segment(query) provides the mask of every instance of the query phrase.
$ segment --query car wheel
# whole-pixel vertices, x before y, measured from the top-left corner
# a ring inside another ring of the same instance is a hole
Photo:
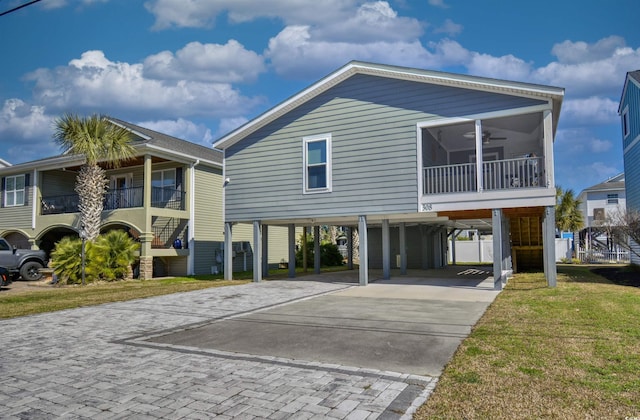
[[[20,274],[23,280],[30,281],[35,281],[41,279],[42,275],[39,270],[44,266],[38,262],[34,261],[31,261],[24,264],[20,269]]]

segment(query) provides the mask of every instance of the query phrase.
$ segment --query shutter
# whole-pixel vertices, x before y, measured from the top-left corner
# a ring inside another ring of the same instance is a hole
[[[4,207],[4,200],[5,192],[4,194],[5,188],[5,177],[2,177],[1,181],[0,194],[0,206],[3,207]]]
[[[24,202],[24,206],[27,206],[29,203],[29,188],[28,188],[30,185],[30,174],[28,173],[26,174],[25,175],[25,183]]]

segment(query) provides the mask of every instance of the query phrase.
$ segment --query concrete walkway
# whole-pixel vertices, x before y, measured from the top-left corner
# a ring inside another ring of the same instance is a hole
[[[449,320],[462,301],[471,316],[456,323],[452,343],[461,341],[497,293],[481,287],[451,287],[445,292],[444,286],[409,280],[380,282],[364,288],[351,286],[347,278],[333,277],[344,282],[331,283],[324,274],[320,282],[308,277],[300,281],[273,281],[205,290],[0,321],[2,332],[0,339],[0,418],[88,418],[97,419],[136,418],[347,418],[351,419],[408,417],[428,396],[436,382],[437,367],[368,363],[383,358],[346,348],[331,355],[335,347],[321,348],[319,339],[323,336],[338,344],[350,335],[361,334],[357,348],[379,336],[397,336],[385,353],[391,354],[408,343],[405,333],[423,340],[452,333],[436,322],[412,335],[406,329],[429,323],[426,319],[408,324],[406,314],[398,318],[397,308],[420,307],[414,288],[419,286],[423,302],[433,301],[423,293],[450,293],[449,302],[440,306],[450,308]],[[363,308],[376,308],[377,312],[392,314],[362,323]],[[381,310],[379,305],[386,299],[392,299],[394,311]],[[467,300],[455,300],[456,289]],[[381,355],[386,351],[383,346],[375,350]],[[379,296],[365,296],[377,290]]]

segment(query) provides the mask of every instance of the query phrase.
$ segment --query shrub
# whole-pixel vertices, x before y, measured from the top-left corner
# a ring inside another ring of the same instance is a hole
[[[50,264],[61,283],[72,284],[81,284],[82,272],[81,256],[82,242],[80,238],[67,236],[61,239],[56,245],[51,254],[51,260]],[[86,281],[92,281],[93,277],[86,269],[85,274]],[[87,242],[85,248],[86,253],[91,247],[91,243]],[[86,267],[87,258],[84,263]]]
[[[320,245],[320,261],[322,266],[339,266],[343,264],[343,258],[337,246],[332,243],[324,243]],[[313,265],[314,257],[314,245],[313,241],[307,241],[307,261],[308,265]],[[302,247],[296,252],[296,266],[301,267],[303,263],[303,250]]]
[[[97,280],[112,281],[127,278],[131,272],[131,266],[136,258],[135,253],[140,246],[122,230],[113,230],[98,236],[94,242],[87,241],[85,245],[85,282],[92,282]],[[52,259],[51,264],[61,283],[72,284],[81,284],[82,274],[81,251],[82,243],[81,239],[67,236],[58,242],[51,254]]]
[[[90,258],[91,272],[103,280],[108,281],[120,280],[130,276],[131,266],[136,258],[136,253],[140,245],[133,240],[127,233],[121,230],[113,230],[99,236],[91,248]]]

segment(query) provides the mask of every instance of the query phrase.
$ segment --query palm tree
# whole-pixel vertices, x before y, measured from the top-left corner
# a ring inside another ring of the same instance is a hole
[[[581,202],[575,196],[573,190],[569,189],[563,191],[561,187],[557,186],[556,189],[556,227],[561,231],[576,232],[583,228],[584,224],[583,216],[580,207]]]
[[[116,168],[120,166],[121,162],[134,157],[134,152],[129,131],[123,127],[114,124],[105,116],[94,114],[88,117],[81,117],[71,114],[66,114],[55,121],[55,131],[53,136],[56,143],[60,145],[64,153],[83,154],[86,160],[77,177],[75,189],[79,197],[79,209],[81,216],[80,220],[85,230],[87,240],[93,241],[99,234],[104,197],[108,182],[104,170],[98,163],[103,162],[107,167]]]

